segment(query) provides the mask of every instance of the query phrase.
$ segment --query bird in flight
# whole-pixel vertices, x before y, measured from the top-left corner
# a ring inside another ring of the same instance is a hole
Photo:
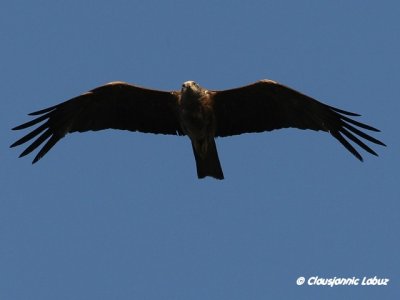
[[[12,129],[22,130],[42,122],[45,122],[10,146],[14,148],[39,136],[21,153],[20,157],[27,155],[44,143],[32,163],[37,162],[67,133],[116,129],[158,134],[187,135],[191,142],[196,163],[198,179],[208,176],[218,179],[224,178],[215,143],[215,138],[287,128],[307,129],[328,132],[335,138],[350,152],[362,162],[363,158],[349,141],[377,157],[377,153],[359,139],[361,138],[375,144],[385,146],[385,144],[360,130],[379,132],[378,129],[349,118],[360,115],[327,105],[288,87],[271,80],[261,80],[246,86],[220,91],[207,90],[192,80],[184,82],[180,91],[163,91],[145,88],[123,82],[112,82],[94,89],[62,103],[28,114],[36,118]]]

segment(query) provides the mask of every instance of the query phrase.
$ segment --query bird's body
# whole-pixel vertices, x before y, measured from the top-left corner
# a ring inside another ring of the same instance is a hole
[[[329,106],[303,94],[270,80],[262,80],[249,85],[224,91],[210,91],[201,87],[193,81],[183,83],[181,91],[161,91],[143,88],[123,82],[114,82],[101,86],[81,95],[59,104],[30,114],[39,117],[14,128],[15,130],[24,129],[44,121],[40,126],[14,143],[11,147],[20,145],[38,136],[36,140],[22,152],[21,156],[27,155],[47,140],[33,161],[34,164],[41,158],[62,138],[68,133],[113,129],[177,135],[186,135],[190,138],[196,161],[198,178],[209,176],[219,179],[224,178],[215,143],[215,138],[254,132],[260,132],[292,127],[302,129],[320,130],[328,132],[361,161],[361,156],[349,142],[348,139],[373,155],[378,155],[356,135],[370,142],[384,146],[383,143],[361,131],[357,127],[372,131],[380,131],[373,127],[356,121],[348,117],[359,115]]]
[[[214,113],[211,93],[201,87],[193,81],[188,81],[183,84],[179,102],[179,117],[182,131],[190,138],[196,162],[198,177],[203,178],[207,176],[211,176],[218,179],[224,179],[223,174],[218,155],[214,138],[215,138],[216,120]]]

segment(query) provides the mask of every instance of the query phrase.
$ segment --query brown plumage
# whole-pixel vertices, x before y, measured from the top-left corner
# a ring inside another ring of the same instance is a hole
[[[356,157],[362,161],[362,156],[350,143],[348,139],[369,153],[377,156],[376,152],[359,139],[360,137],[372,143],[385,146],[382,142],[363,132],[358,128],[378,132],[378,129],[349,118],[360,115],[329,106],[287,87],[270,80],[262,80],[246,86],[222,91],[208,91],[192,81],[183,83],[181,91],[161,91],[143,88],[122,82],[112,82],[54,106],[29,114],[37,118],[12,129],[16,130],[25,129],[41,122],[45,122],[10,146],[14,147],[23,144],[39,135],[39,137],[22,152],[20,157],[29,154],[47,140],[34,159],[33,164],[39,160],[62,138],[68,133],[77,132],[94,131],[106,129],[116,129],[159,134],[186,135],[190,138],[196,162],[198,178],[209,176],[219,179],[224,179],[214,138],[256,132],[260,132],[292,127],[302,129],[320,130],[328,132]]]

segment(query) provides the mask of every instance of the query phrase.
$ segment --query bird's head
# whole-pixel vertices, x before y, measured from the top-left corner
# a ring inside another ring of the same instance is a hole
[[[196,82],[192,81],[187,81],[182,84],[182,93],[201,93],[203,90]]]

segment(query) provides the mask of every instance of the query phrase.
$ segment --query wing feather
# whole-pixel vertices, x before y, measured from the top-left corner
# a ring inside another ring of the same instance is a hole
[[[115,129],[144,132],[146,133],[182,135],[177,114],[178,92],[172,92],[153,90],[139,87],[122,82],[113,82],[97,88],[57,105],[28,114],[39,117],[13,128],[13,130],[25,129],[44,121],[44,123],[11,145],[13,147],[23,144],[41,134],[37,139],[22,152],[21,157],[29,154],[48,139],[33,161],[34,164],[41,158],[62,138],[68,133],[76,132],[95,131],[107,129]]]
[[[21,153],[19,157],[21,157],[25,156],[29,154],[33,151],[40,145],[49,138],[52,134],[50,130],[48,129],[44,132],[31,144]]]
[[[291,128],[308,129],[317,131],[321,130],[328,132],[356,157],[362,161],[361,155],[357,151],[343,136],[347,138],[371,154],[377,155],[377,153],[355,136],[356,135],[373,143],[384,146],[385,144],[356,128],[355,126],[372,131],[380,131],[373,127],[351,119],[350,116],[355,117],[360,115],[324,104],[312,98],[285,86],[270,80],[263,80],[243,87],[221,91],[214,91],[213,96],[217,126],[216,127],[216,135],[221,137],[246,133],[268,131],[285,128]]]

